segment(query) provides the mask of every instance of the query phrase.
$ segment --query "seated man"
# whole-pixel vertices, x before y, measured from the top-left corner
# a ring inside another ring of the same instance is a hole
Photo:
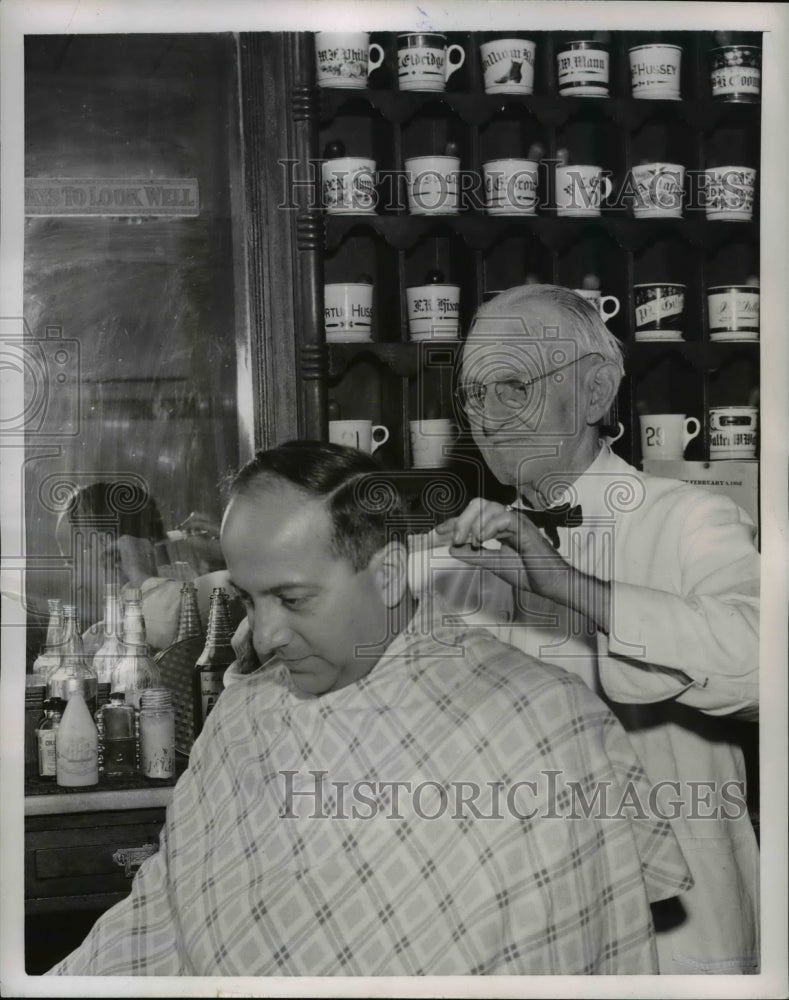
[[[157,854],[142,865],[128,898],[102,917],[81,946],[52,970],[56,974],[137,975],[260,975],[631,974],[657,971],[650,901],[674,896],[690,885],[688,871],[668,822],[655,818],[641,768],[616,718],[580,680],[501,643],[485,630],[432,625],[430,615],[420,614],[407,587],[402,508],[369,455],[339,446],[296,441],[259,454],[234,477],[222,529],[222,544],[231,580],[245,604],[255,653],[262,663],[275,654],[277,662],[227,687],[194,746],[190,766],[175,789]]]

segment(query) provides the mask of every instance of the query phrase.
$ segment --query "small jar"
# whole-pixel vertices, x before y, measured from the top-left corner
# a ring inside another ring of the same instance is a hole
[[[172,699],[172,692],[165,688],[152,688],[143,690],[140,697],[140,771],[146,777],[156,779],[169,779],[175,776],[175,712]]]
[[[125,704],[125,696],[123,692],[112,692],[109,697],[109,703],[103,705],[96,713],[96,722],[99,735],[99,768],[101,773],[108,777],[117,777],[136,773],[138,762],[138,749],[136,712],[132,706]]]

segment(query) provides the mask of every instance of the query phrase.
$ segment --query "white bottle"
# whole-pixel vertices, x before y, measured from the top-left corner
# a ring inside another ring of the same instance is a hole
[[[58,785],[70,787],[88,786],[97,784],[99,779],[98,770],[98,734],[97,729],[80,689],[76,685],[68,693],[68,701],[56,734],[56,780]]]

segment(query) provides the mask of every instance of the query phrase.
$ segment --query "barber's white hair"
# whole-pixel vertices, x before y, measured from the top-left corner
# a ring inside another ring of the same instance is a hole
[[[594,306],[576,292],[561,286],[542,284],[527,284],[514,287],[500,293],[479,308],[474,320],[505,317],[522,321],[526,328],[533,330],[535,319],[533,313],[539,311],[541,306],[548,306],[558,311],[561,318],[560,336],[575,341],[581,354],[597,353],[616,366],[621,381],[624,375],[623,351],[621,343],[608,329]]]

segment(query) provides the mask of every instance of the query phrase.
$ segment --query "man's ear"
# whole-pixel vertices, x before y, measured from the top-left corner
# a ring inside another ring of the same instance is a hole
[[[399,542],[392,541],[377,551],[370,562],[370,566],[376,586],[385,605],[390,608],[396,607],[404,598],[407,590],[407,550],[405,545]]]
[[[616,365],[608,361],[602,361],[589,370],[587,382],[586,423],[591,425],[597,424],[606,417],[616,398],[621,379],[619,371]]]

